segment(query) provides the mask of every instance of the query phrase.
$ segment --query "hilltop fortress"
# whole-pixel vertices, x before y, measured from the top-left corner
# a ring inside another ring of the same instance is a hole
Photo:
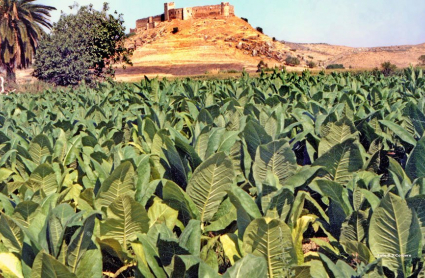
[[[234,6],[230,5],[229,2],[223,2],[219,5],[198,6],[194,7],[184,8],[180,8],[176,9],[174,2],[164,3],[164,13],[160,15],[140,19],[136,21],[136,29],[131,29],[130,32],[134,32],[139,29],[146,30],[154,28],[161,22],[175,20],[175,19],[182,20],[187,20],[192,18],[196,19],[203,18],[208,18],[221,16],[225,17],[234,16],[235,14],[234,10]]]

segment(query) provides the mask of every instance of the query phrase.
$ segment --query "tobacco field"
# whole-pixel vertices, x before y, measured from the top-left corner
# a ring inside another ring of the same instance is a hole
[[[66,91],[60,89],[41,93],[0,96],[0,276],[7,277],[289,277],[415,277],[423,275],[425,242],[425,80],[421,70],[410,68],[398,76],[340,73],[314,75],[277,72],[252,79],[245,72],[238,80],[183,80],[147,79],[135,84],[106,84],[97,89],[82,87]]]

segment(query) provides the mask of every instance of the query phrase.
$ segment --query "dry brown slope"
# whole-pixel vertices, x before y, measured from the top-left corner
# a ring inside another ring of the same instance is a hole
[[[245,21],[237,17],[213,19],[174,20],[170,22],[163,22],[155,29],[141,31],[127,41],[127,46],[136,46],[132,59],[134,66],[124,71],[119,70],[117,76],[121,79],[130,78],[135,75],[163,73],[161,75],[182,75],[201,74],[213,70],[240,70],[244,68],[250,71],[255,71],[259,62],[263,60],[270,66],[281,65],[289,50],[289,47],[279,42],[274,42],[272,38],[260,33]],[[172,34],[173,28],[178,28],[179,32]]]
[[[136,46],[132,60],[135,65],[124,70],[118,69],[117,74],[117,80],[132,80],[139,79],[145,75],[181,76],[188,75],[197,75],[212,71],[227,70],[242,70],[255,71],[259,62],[263,60],[271,67],[284,65],[285,58],[289,55],[298,57],[302,64],[297,67],[286,66],[288,70],[304,70],[307,62],[313,60],[319,67],[325,67],[330,64],[343,64],[346,68],[371,69],[386,61],[390,61],[400,67],[406,67],[412,64],[417,65],[419,55],[425,54],[425,45],[364,48],[357,48],[324,44],[281,43],[257,31],[248,23],[237,17],[219,17],[206,19],[176,20],[160,23],[157,28],[141,31],[127,40],[126,46]],[[172,32],[174,28],[179,28],[177,34]]]

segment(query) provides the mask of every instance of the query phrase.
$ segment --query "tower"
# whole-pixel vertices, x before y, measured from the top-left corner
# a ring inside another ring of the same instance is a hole
[[[164,20],[167,21],[170,19],[169,12],[170,10],[174,10],[175,9],[175,5],[174,2],[170,2],[168,3],[164,3]]]
[[[229,2],[221,2],[221,15],[227,17],[230,15],[230,9]]]

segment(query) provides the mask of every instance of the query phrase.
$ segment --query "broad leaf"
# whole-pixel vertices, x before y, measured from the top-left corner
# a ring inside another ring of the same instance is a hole
[[[382,200],[378,208],[373,212],[370,223],[368,239],[371,252],[377,257],[384,256],[381,263],[399,276],[406,277],[406,269],[410,261],[418,257],[418,250],[421,243],[421,233],[417,218],[416,213],[409,208],[405,200],[389,192]]]
[[[243,248],[245,253],[264,257],[268,263],[268,271],[269,277],[278,277],[283,275],[284,268],[288,268],[297,261],[290,228],[283,222],[275,219],[265,218],[258,218],[251,222],[245,232],[243,239]]]
[[[102,239],[110,238],[118,240],[126,250],[129,243],[137,238],[137,233],[146,233],[149,228],[149,219],[143,206],[138,203],[129,196],[127,195],[117,197],[113,203],[107,208],[107,219],[101,224],[100,229],[101,237]]]
[[[68,270],[68,268],[64,265],[51,256],[41,251],[37,256],[34,261],[32,269],[31,277],[34,278],[57,277],[66,278],[76,278],[77,276]]]
[[[229,268],[223,276],[223,278],[243,278],[248,277],[263,278],[267,278],[267,261],[262,257],[255,256],[251,254],[247,254],[244,258],[236,262],[236,264]]]
[[[253,167],[253,175],[256,182],[258,184],[262,183],[266,180],[268,173],[272,173],[277,176],[281,185],[283,185],[288,177],[295,173],[297,169],[296,157],[289,144],[283,139],[278,141],[274,141],[268,144],[264,145],[260,145],[257,149]]]
[[[96,205],[100,208],[104,206],[109,206],[117,197],[121,196],[130,195],[134,194],[134,172],[133,165],[127,161],[120,164],[112,173],[103,183],[98,191],[97,196]]]
[[[235,175],[231,160],[222,152],[213,155],[201,164],[195,171],[187,187],[187,194],[192,198],[200,213],[200,218],[201,222],[206,222],[211,220],[217,211],[222,200],[226,194],[226,190],[233,182]]]

